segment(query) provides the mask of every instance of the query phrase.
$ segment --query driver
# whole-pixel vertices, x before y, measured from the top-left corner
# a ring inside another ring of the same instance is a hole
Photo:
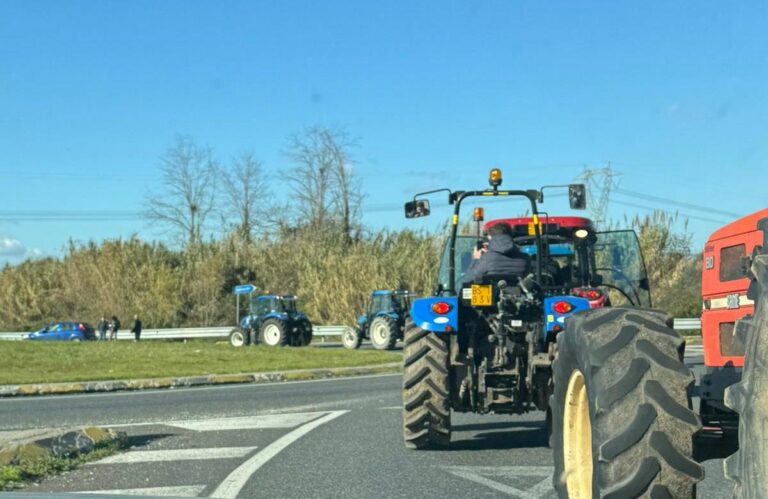
[[[498,223],[490,227],[488,232],[489,242],[487,249],[475,249],[473,253],[473,262],[467,270],[464,279],[465,283],[479,282],[484,277],[490,275],[509,275],[522,277],[528,274],[530,270],[530,257],[521,251],[513,240],[511,227],[505,223]]]

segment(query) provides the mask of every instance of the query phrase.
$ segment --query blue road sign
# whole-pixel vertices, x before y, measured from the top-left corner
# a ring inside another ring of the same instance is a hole
[[[256,289],[255,285],[250,284],[246,284],[244,285],[239,285],[234,288],[234,294],[238,295],[245,294],[249,294],[253,293]]]

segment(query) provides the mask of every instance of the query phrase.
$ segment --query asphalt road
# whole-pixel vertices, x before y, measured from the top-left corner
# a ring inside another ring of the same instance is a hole
[[[123,453],[46,480],[31,489],[35,492],[56,494],[79,491],[188,497],[408,497],[423,496],[555,498],[551,486],[552,458],[543,429],[543,415],[535,413],[524,416],[484,416],[456,414],[453,419],[454,434],[450,451],[417,452],[404,449],[401,431],[401,378],[397,375],[322,381],[122,393],[0,400],[0,429],[96,424],[114,426],[129,434],[132,448]],[[730,498],[731,486],[722,478],[722,459],[705,462],[707,477],[699,489],[699,498]]]

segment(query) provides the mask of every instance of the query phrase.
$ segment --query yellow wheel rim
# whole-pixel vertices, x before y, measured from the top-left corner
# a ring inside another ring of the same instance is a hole
[[[591,425],[589,414],[589,403],[583,374],[577,370],[572,374],[568,384],[565,400],[563,428],[564,448],[564,469],[568,493],[570,499],[590,499],[592,495],[592,477],[593,471]]]

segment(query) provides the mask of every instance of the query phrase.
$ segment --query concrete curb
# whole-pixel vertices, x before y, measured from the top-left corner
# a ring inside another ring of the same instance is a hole
[[[5,434],[6,441],[0,441],[0,466],[17,465],[24,461],[39,459],[49,457],[61,457],[89,452],[99,445],[107,444],[125,438],[123,433],[96,427],[82,427],[84,428],[47,430],[30,435],[25,432],[7,432],[11,434],[9,439]],[[18,433],[20,438],[13,438]]]
[[[0,398],[39,395],[69,394],[171,388],[242,383],[262,383],[322,379],[379,374],[396,373],[401,371],[402,364],[398,362],[371,366],[312,369],[257,373],[225,374],[217,374],[197,376],[126,380],[14,385],[0,385]]]

